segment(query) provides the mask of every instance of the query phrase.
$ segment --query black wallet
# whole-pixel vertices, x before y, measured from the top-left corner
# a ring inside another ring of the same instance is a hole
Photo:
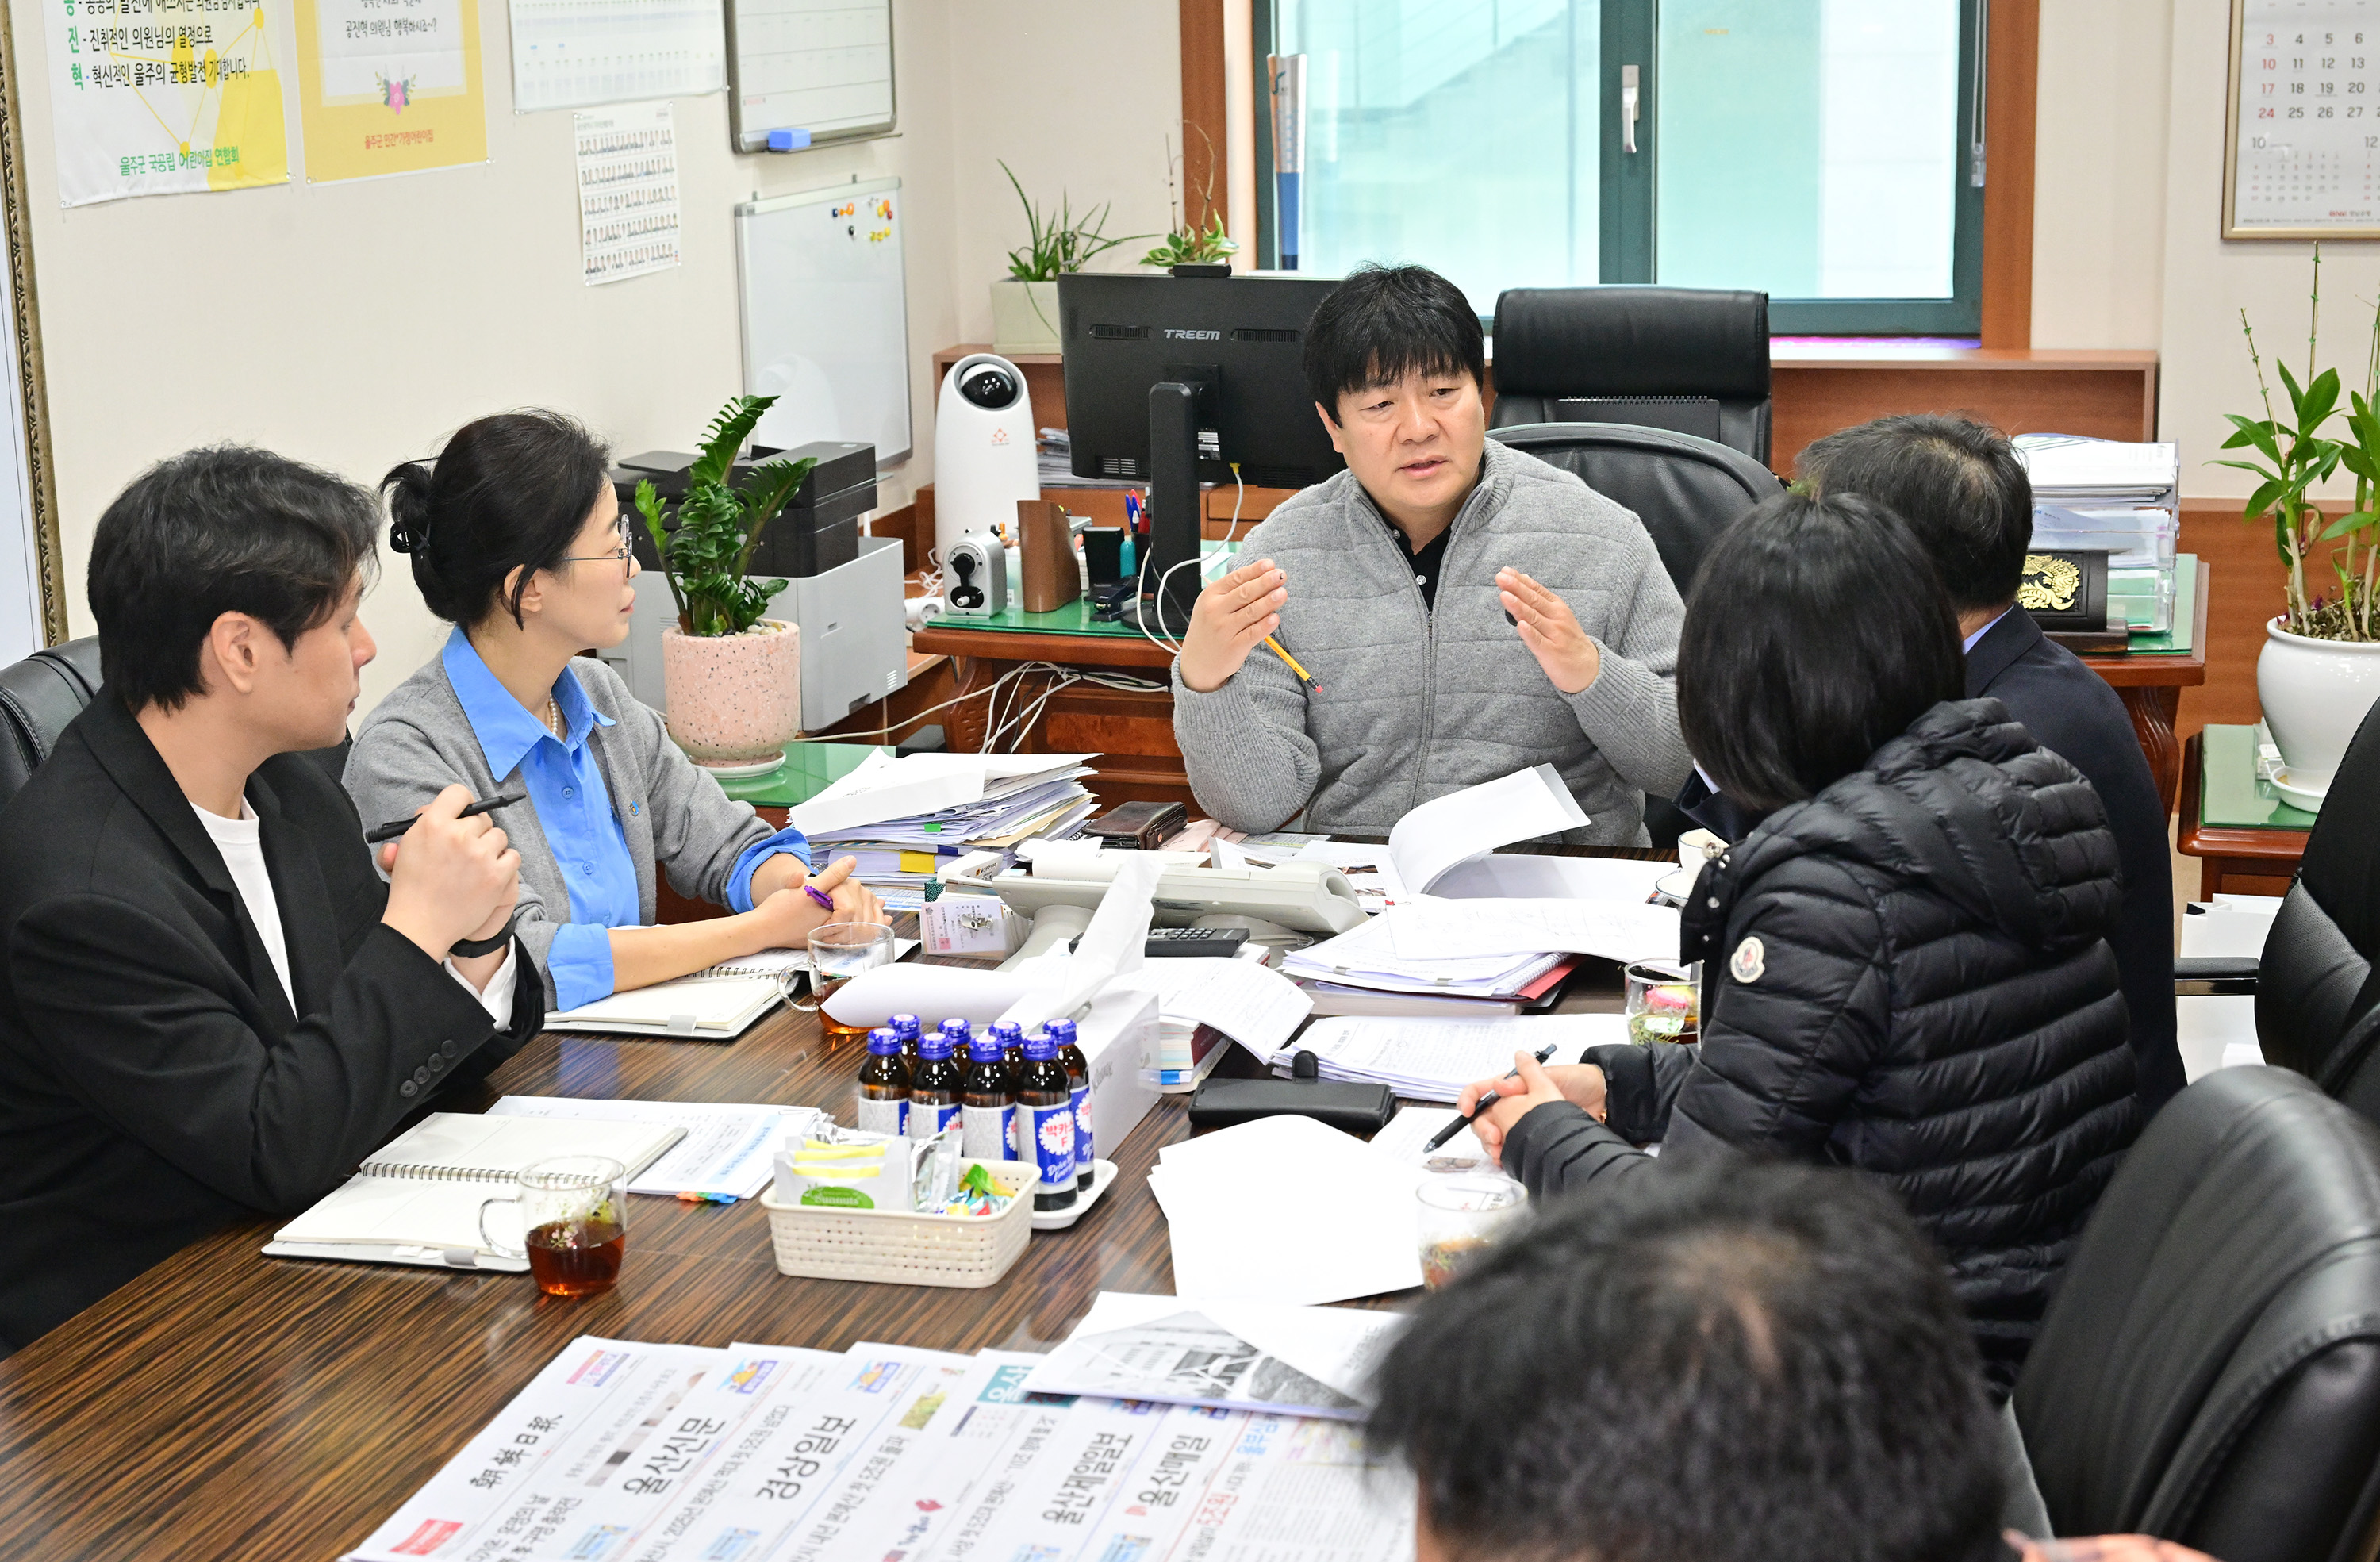
[[[1189,1120],[1195,1128],[1222,1128],[1277,1115],[1306,1116],[1354,1135],[1367,1137],[1384,1127],[1395,1112],[1395,1097],[1386,1084],[1323,1081],[1318,1077],[1314,1054],[1301,1050],[1294,1060],[1293,1079],[1210,1079],[1197,1086],[1189,1103]]]

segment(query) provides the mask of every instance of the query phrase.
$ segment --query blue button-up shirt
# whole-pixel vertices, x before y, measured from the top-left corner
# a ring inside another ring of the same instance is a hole
[[[457,627],[442,653],[444,671],[494,776],[509,777],[516,767],[568,891],[569,923],[557,928],[547,960],[558,1006],[565,1011],[610,995],[615,988],[609,929],[643,924],[635,866],[623,828],[589,741],[597,727],[615,724],[593,708],[574,672],[565,667],[552,692],[565,734],[559,739],[505,689]],[[809,864],[807,838],[789,827],[742,852],[729,877],[727,894],[732,911],[750,911],[752,875],[766,858],[782,851]]]

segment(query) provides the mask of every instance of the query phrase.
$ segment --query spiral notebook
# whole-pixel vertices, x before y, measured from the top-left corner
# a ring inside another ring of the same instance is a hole
[[[536,1162],[564,1155],[601,1155],[621,1161],[632,1180],[686,1135],[684,1126],[653,1122],[433,1113],[370,1157],[346,1183],[279,1229],[262,1250],[268,1255],[521,1272],[527,1261],[496,1253],[483,1239],[479,1217],[485,1201],[510,1196],[518,1172]],[[497,1232],[516,1247],[519,1232],[510,1205],[490,1215],[511,1221]]]

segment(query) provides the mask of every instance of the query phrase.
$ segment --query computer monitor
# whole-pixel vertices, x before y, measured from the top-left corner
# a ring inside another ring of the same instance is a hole
[[[1138,479],[1149,484],[1150,525],[1147,568],[1137,572],[1148,596],[1163,579],[1162,620],[1169,634],[1181,634],[1199,586],[1196,565],[1166,574],[1200,552],[1198,482],[1232,483],[1234,462],[1241,480],[1257,486],[1303,489],[1343,466],[1314,407],[1302,370],[1302,346],[1310,318],[1338,279],[1282,275],[1212,276],[1077,273],[1057,279],[1073,473],[1079,477]]]

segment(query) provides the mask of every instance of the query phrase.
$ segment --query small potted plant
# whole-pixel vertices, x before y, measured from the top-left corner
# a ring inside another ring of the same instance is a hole
[[[798,627],[763,615],[786,581],[749,578],[751,555],[765,527],[780,514],[816,464],[812,459],[768,463],[750,472],[740,486],[729,485],[736,456],[774,396],[733,397],[712,421],[679,505],[675,530],[665,529],[662,504],[650,481],[639,481],[634,498],[660,559],[678,618],[662,631],[663,672],[669,733],[697,763],[714,769],[747,769],[782,763],[785,744],[799,732],[801,701]]]
[[[1167,184],[1172,226],[1162,241],[1141,258],[1140,265],[1165,270],[1180,264],[1227,262],[1241,247],[1226,234],[1221,213],[1213,200],[1212,176],[1215,161],[1209,138],[1208,176],[1202,192],[1209,218],[1203,228],[1190,222],[1184,213],[1174,180],[1175,170],[1183,168],[1184,159],[1172,152],[1169,142]],[[1203,127],[1191,126],[1203,137]]]
[[[2274,364],[2289,398],[2290,419],[2277,418],[2246,311],[2240,312],[2265,416],[2258,419],[2227,414],[2235,431],[2222,448],[2251,450],[2264,458],[2219,462],[2254,474],[2262,480],[2242,509],[2249,522],[2270,521],[2285,575],[2284,611],[2269,621],[2256,670],[2260,705],[2285,767],[2274,779],[2276,787],[2302,808],[2318,808],[2345,750],[2380,690],[2380,535],[2358,544],[2380,524],[2380,312],[2375,312],[2365,389],[2349,394],[2344,442],[2325,436],[2324,427],[2339,415],[2340,379],[2336,369],[2315,369],[2314,330],[2319,309],[2319,250],[2316,247],[2306,376],[2301,383],[2278,358]],[[2310,490],[2343,468],[2355,479],[2354,509],[2340,517],[2325,516]]]
[[[1014,173],[1002,161],[1000,165],[1022,203],[1028,222],[1028,244],[1009,252],[1010,278],[991,284],[994,352],[1010,357],[1021,353],[1060,353],[1056,278],[1081,271],[1090,259],[1147,234],[1111,237],[1102,231],[1111,208],[1105,203],[1076,218],[1064,193],[1056,213],[1043,212],[1026,196]]]

